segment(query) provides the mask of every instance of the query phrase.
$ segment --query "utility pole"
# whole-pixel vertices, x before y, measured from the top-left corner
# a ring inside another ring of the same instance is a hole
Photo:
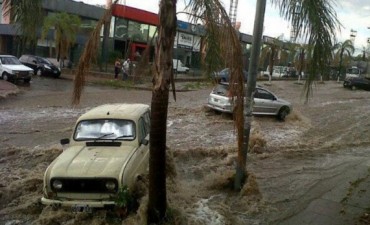
[[[250,133],[251,128],[252,116],[252,108],[253,94],[255,90],[258,64],[259,54],[260,56],[262,34],[263,32],[264,20],[266,5],[266,0],[257,0],[255,17],[251,53],[249,67],[248,79],[246,93],[245,91],[246,102],[244,110],[245,122],[244,121],[243,144],[243,153],[245,157],[244,160],[244,165],[241,165],[242,168],[237,168],[237,172],[235,176],[235,180],[234,187],[240,190],[245,180],[246,176],[245,172],[246,170],[246,163]]]

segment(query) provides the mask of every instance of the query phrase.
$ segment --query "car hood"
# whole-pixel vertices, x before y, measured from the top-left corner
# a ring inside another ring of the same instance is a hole
[[[17,71],[33,71],[32,69],[24,65],[4,65],[3,63],[2,67],[6,69]]]
[[[53,177],[117,177],[120,173],[122,168],[125,164],[135,147],[129,146],[114,147],[100,146],[74,146],[65,150],[54,162],[50,170],[50,176]]]

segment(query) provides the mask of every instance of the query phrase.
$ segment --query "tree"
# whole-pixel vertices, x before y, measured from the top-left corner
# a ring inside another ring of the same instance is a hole
[[[42,0],[31,0],[33,1],[25,0],[3,0],[3,7],[5,10],[5,15],[10,16],[12,23],[16,24],[16,27],[20,35],[20,40],[21,44],[18,49],[18,54],[22,52],[26,49],[31,52],[35,51],[37,40],[37,31],[41,24],[43,20],[42,5]]]
[[[273,72],[274,67],[279,59],[279,54],[281,54],[283,50],[281,41],[277,39],[273,39],[272,43],[268,43],[265,47],[263,47],[261,51],[260,62],[259,64],[261,64],[264,66],[265,59],[268,58],[268,64],[269,82],[271,82],[271,80]]]
[[[337,51],[336,52],[334,57],[339,59],[339,76],[343,75],[345,72],[343,69],[343,62],[344,56],[352,57],[350,56],[354,53],[355,49],[351,40],[348,39],[347,41],[341,42],[336,43],[333,47],[333,51]]]
[[[67,58],[70,48],[75,44],[76,36],[81,24],[81,20],[78,16],[69,14],[64,12],[60,13],[52,14],[45,18],[45,19],[42,31],[43,40],[48,33],[50,29],[54,29],[54,37],[56,49],[56,57],[58,61],[61,59]]]

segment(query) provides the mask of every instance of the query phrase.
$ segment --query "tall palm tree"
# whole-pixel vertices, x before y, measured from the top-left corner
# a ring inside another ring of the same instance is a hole
[[[344,56],[352,57],[350,56],[354,53],[355,49],[352,41],[348,39],[347,41],[341,42],[336,43],[333,47],[333,50],[337,52],[335,54],[338,58],[339,56],[339,76],[343,75],[346,72],[344,71],[343,70],[343,60]]]
[[[42,0],[31,0],[33,1],[25,0],[3,0],[3,9],[5,9],[5,15],[11,16],[10,17],[11,22],[17,25],[16,27],[20,35],[20,39],[21,45],[19,46],[17,54],[20,54],[26,49],[32,53],[35,51],[37,40],[37,31],[41,24],[43,20],[42,5]]]
[[[74,44],[76,39],[76,36],[81,24],[81,20],[78,16],[65,13],[65,12],[53,14],[45,18],[45,19],[42,31],[42,38],[45,38],[51,28],[54,30],[54,37],[56,49],[56,57],[58,61],[67,57],[70,49]]]

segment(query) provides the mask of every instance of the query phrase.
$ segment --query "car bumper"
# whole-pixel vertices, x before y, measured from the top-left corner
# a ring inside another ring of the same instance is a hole
[[[10,74],[9,78],[10,77],[12,79],[16,80],[31,79],[31,73],[19,73],[15,74]]]
[[[45,75],[59,77],[61,74],[61,72],[57,70],[53,70],[45,69],[43,72]]]
[[[344,81],[343,84],[344,87],[351,87],[352,85],[353,84],[349,81]]]
[[[231,106],[228,106],[216,105],[208,103],[206,106],[209,108],[211,108],[211,109],[225,113],[232,113]]]
[[[53,205],[67,207],[94,208],[104,208],[114,206],[116,205],[114,201],[103,201],[83,200],[60,200],[48,199],[44,197],[42,197],[41,200],[42,204],[47,205]]]

